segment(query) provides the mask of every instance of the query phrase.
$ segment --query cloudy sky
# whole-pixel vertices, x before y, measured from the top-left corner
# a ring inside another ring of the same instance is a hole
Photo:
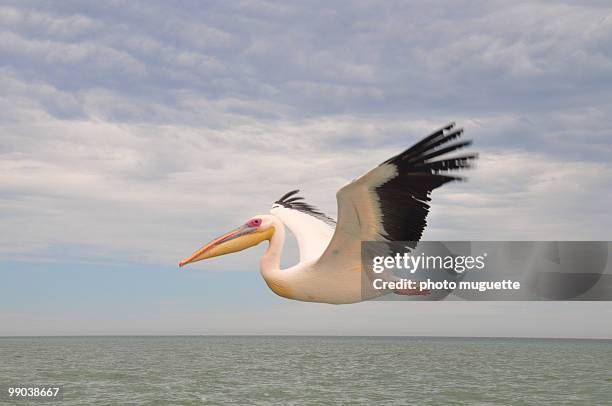
[[[608,1],[497,2],[493,1],[407,1],[297,2],[246,0],[233,2],[167,1],[46,2],[1,0],[0,11],[0,335],[59,334],[377,334],[612,337],[612,304],[602,303],[379,303],[337,306],[292,302],[276,297],[259,277],[258,260],[264,247],[178,271],[176,264],[201,244],[258,213],[265,213],[280,195],[294,188],[329,214],[335,215],[335,192],[340,186],[442,125],[455,120],[474,141],[481,158],[468,183],[451,184],[435,193],[426,239],[612,240],[612,97],[612,8]],[[283,262],[296,260],[294,246]]]

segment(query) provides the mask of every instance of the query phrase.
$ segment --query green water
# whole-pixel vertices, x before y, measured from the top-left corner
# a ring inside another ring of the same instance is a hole
[[[51,383],[64,385],[65,401],[49,403],[33,402],[29,404],[69,405],[144,404],[158,405],[173,404],[195,405],[218,404],[398,404],[438,405],[451,404],[504,405],[570,405],[612,405],[612,341],[568,340],[398,338],[316,337],[74,337],[70,338],[0,338],[0,384],[19,384]],[[14,404],[25,405],[29,402],[19,401]]]

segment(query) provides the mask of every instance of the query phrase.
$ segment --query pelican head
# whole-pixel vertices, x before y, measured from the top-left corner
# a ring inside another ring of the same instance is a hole
[[[254,246],[265,240],[270,240],[275,232],[275,222],[271,215],[258,215],[253,217],[239,227],[213,240],[199,249],[186,259],[179,263],[180,267],[191,263],[210,258],[240,251]]]

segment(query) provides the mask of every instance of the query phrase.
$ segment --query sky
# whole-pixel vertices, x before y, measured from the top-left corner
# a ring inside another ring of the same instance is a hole
[[[335,193],[341,186],[450,121],[464,127],[481,159],[467,182],[450,184],[435,192],[425,240],[612,240],[612,113],[612,8],[608,1],[348,1],[179,1],[36,2],[2,0],[0,8],[0,335],[129,334],[304,334],[595,337],[612,337],[612,303],[483,303],[475,302],[407,303],[373,302],[342,306],[294,302],[277,297],[266,286],[257,269],[264,246],[178,270],[177,263],[207,241],[239,225],[254,214],[265,213],[283,193],[299,187],[307,200],[332,216],[336,213]],[[294,243],[282,260],[287,266],[297,259]]]

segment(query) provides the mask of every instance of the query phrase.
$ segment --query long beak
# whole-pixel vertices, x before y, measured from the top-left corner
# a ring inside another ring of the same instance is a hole
[[[179,263],[179,267],[202,260],[243,250],[256,245],[265,240],[269,240],[275,232],[273,226],[265,230],[258,231],[258,229],[244,225],[230,232],[219,237],[205,245],[194,253],[188,258]]]

